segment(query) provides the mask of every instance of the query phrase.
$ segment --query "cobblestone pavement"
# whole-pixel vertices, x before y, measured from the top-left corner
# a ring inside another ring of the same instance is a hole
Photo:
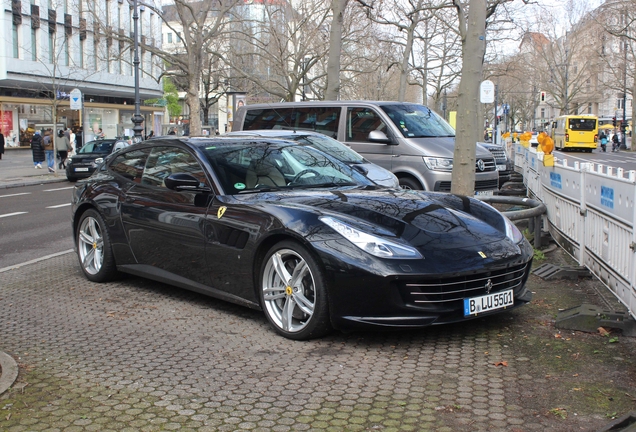
[[[545,345],[538,337],[555,344],[551,329],[524,324],[527,333],[517,340],[521,319],[535,319],[524,308],[463,324],[400,332],[335,333],[323,339],[307,342],[294,342],[275,335],[261,313],[165,285],[133,277],[109,284],[90,283],[82,276],[74,254],[67,254],[0,274],[0,349],[12,355],[20,365],[20,376],[11,390],[0,397],[0,430],[9,432],[26,431],[154,431],[165,430],[198,431],[376,430],[385,431],[501,431],[590,430],[607,422],[605,415],[613,406],[564,405],[548,405],[553,411],[543,411],[543,390],[551,384],[550,371],[559,372],[559,368],[532,370],[543,365],[536,359]],[[610,368],[624,381],[597,387],[602,394],[626,394],[633,376],[624,370],[634,366],[614,351],[590,368]],[[596,336],[582,343],[614,348]],[[526,351],[520,348],[528,336],[536,344]],[[561,378],[571,375],[569,369]]]

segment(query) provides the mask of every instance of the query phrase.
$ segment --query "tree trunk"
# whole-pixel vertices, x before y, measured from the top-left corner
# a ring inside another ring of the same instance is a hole
[[[325,100],[338,100],[340,89],[340,61],[342,46],[342,38],[343,14],[348,0],[332,0],[330,7],[333,15],[330,32],[330,41],[328,62],[327,69],[327,85],[325,93]]]
[[[408,31],[407,38],[401,65],[398,101],[403,102],[405,98],[406,88],[407,84],[407,80],[409,69],[409,60],[412,53],[413,47],[414,33],[416,28],[419,23],[419,12],[416,12],[413,17],[410,25]]]
[[[455,0],[459,19],[463,58],[461,80],[459,86],[457,102],[458,107],[456,137],[453,166],[451,192],[455,194],[466,195],[474,195],[476,143],[482,130],[479,117],[480,110],[479,89],[482,78],[483,60],[486,47],[485,33],[486,11],[486,0],[470,0],[468,12],[459,4],[459,0]]]
[[[189,131],[189,136],[197,136],[201,135],[202,131],[202,127],[200,115],[200,103],[199,99],[198,90],[196,83],[191,82],[187,93],[186,94],[186,102],[188,105],[190,110]]]

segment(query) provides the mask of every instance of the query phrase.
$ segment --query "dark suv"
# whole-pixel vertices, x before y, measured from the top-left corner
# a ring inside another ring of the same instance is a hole
[[[103,139],[86,142],[78,152],[67,160],[66,172],[66,176],[69,181],[75,181],[81,178],[85,178],[90,176],[107,155],[126,147],[130,144],[126,141],[117,139]]]

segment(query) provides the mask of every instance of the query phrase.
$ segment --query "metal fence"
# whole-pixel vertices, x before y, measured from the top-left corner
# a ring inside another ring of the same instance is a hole
[[[569,164],[567,159],[556,160],[554,166],[548,167],[543,166],[543,155],[534,148],[526,148],[518,144],[507,143],[514,156],[515,170],[523,174],[525,184],[530,194],[543,202],[548,209],[543,223],[552,236],[571,256],[597,276],[607,287],[628,309],[631,316],[636,318],[636,232],[633,225],[636,220],[636,171],[625,172],[621,169],[596,164],[575,162]]]

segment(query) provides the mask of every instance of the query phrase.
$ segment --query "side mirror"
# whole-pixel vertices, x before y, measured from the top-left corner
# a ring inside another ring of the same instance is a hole
[[[167,188],[176,191],[206,192],[208,192],[212,189],[206,186],[201,187],[199,180],[190,174],[184,173],[174,173],[165,178],[164,182]]]
[[[391,141],[384,132],[376,130],[370,132],[368,137],[368,141],[373,142],[391,144]]]

